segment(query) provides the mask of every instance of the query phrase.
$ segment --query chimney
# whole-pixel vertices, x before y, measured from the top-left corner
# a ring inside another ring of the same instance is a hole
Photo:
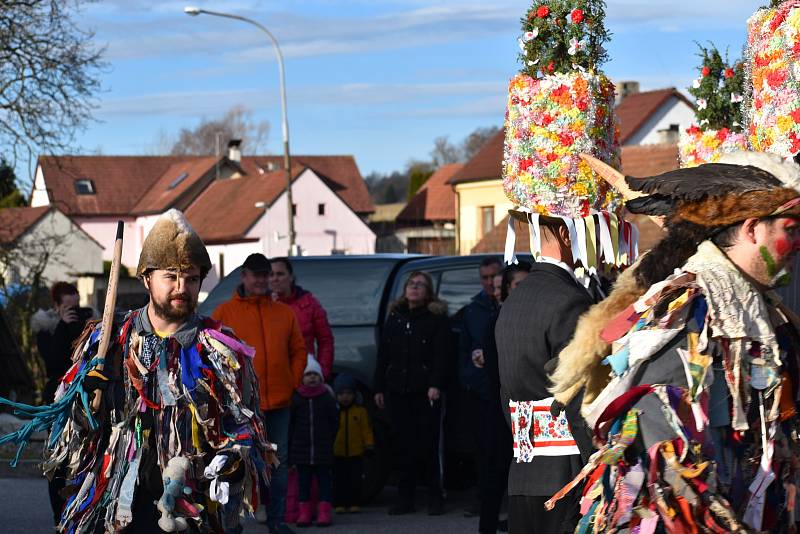
[[[617,98],[618,96],[617,104],[626,97],[640,92],[640,83],[637,81],[623,81],[619,83],[618,87]]]
[[[657,130],[658,140],[659,138],[659,143],[666,144],[677,144],[679,140],[680,132],[679,128],[680,128],[679,124],[670,124],[668,128]]]
[[[228,159],[236,163],[241,163],[241,139],[231,139],[228,143]]]

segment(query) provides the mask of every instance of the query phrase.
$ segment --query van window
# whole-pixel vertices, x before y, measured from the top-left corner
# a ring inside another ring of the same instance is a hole
[[[373,325],[377,324],[381,299],[385,285],[396,262],[394,259],[354,260],[348,258],[336,259],[298,259],[293,262],[295,278],[298,285],[314,294],[325,309],[331,326],[356,325]],[[237,268],[224,278],[211,292],[198,309],[201,314],[210,315],[217,306],[230,298],[240,282],[240,268]]]
[[[470,302],[471,298],[477,294],[481,289],[479,275],[477,266],[470,266],[472,267],[445,271],[442,272],[438,289],[438,295],[440,299],[445,300],[448,304],[448,311],[450,315],[453,315]]]

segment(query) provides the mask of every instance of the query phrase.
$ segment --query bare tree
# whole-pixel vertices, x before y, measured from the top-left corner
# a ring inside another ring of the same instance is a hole
[[[94,34],[78,27],[73,19],[86,0],[3,0],[0,4],[0,148],[0,154],[14,167],[20,159],[30,161],[39,153],[58,153],[72,149],[76,132],[85,126],[92,117],[91,112],[95,105],[93,96],[100,86],[99,75],[104,65],[101,61],[102,50],[92,44]]]
[[[212,155],[217,153],[218,143],[220,149],[224,149],[229,139],[241,139],[243,147],[249,153],[256,154],[265,149],[267,139],[269,131],[269,123],[265,121],[253,122],[252,111],[242,106],[234,106],[220,119],[205,119],[193,129],[183,128],[180,132],[170,151],[172,155]]]
[[[444,165],[459,162],[461,158],[460,150],[454,145],[450,143],[447,136],[439,136],[434,141],[434,147],[430,153],[434,167],[437,168]]]
[[[481,127],[477,128],[464,139],[462,143],[461,150],[463,161],[468,161],[483,147],[486,142],[500,131],[500,128],[496,126],[491,126],[489,127]]]

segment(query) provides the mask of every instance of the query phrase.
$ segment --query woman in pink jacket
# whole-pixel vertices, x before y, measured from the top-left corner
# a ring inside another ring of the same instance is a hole
[[[324,309],[316,298],[309,292],[294,283],[294,279],[292,266],[288,258],[282,257],[270,259],[272,269],[269,279],[270,289],[274,299],[288,305],[294,310],[299,322],[308,352],[312,354],[320,364],[326,381],[330,380],[334,356],[334,342],[332,332]]]

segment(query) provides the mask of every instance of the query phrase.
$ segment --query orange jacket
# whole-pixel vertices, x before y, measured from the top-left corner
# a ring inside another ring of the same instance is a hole
[[[259,380],[260,406],[262,410],[271,410],[289,406],[292,393],[301,383],[307,360],[307,354],[305,344],[296,315],[288,305],[272,301],[269,296],[251,297],[240,296],[238,288],[231,299],[219,305],[212,315],[213,318],[232,328],[237,336],[256,349],[253,365]]]

